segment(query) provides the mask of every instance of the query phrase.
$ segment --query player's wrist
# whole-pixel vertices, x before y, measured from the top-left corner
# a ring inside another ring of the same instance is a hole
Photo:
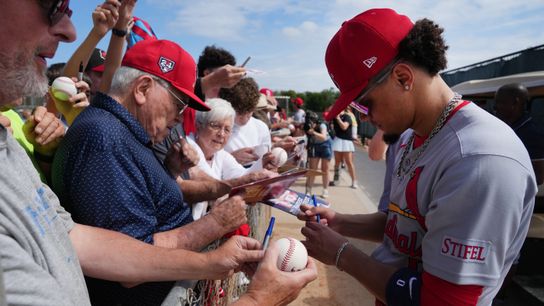
[[[346,241],[342,243],[337,250],[335,258],[335,265],[340,271],[344,271],[343,266],[344,268],[344,261],[341,259],[346,257],[347,256],[342,256],[350,246],[352,244],[348,241]]]

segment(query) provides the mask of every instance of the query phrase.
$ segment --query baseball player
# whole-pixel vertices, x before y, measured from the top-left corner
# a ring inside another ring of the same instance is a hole
[[[445,52],[447,48],[442,37],[443,29],[427,18],[414,22],[390,9],[371,9],[345,22],[329,44],[326,54],[326,64],[330,75],[342,93],[327,116],[333,118],[352,101],[368,108],[369,120],[387,134],[399,134],[408,129],[412,130],[407,138],[402,138],[391,176],[390,202],[386,211],[365,215],[338,214],[329,209],[305,207],[305,215],[300,217],[309,221],[316,220],[316,214],[320,214],[322,222],[307,222],[302,231],[310,255],[327,264],[335,265],[351,275],[377,297],[377,302],[389,305],[490,305],[525,238],[534,203],[536,184],[528,154],[520,140],[507,125],[452,91],[437,73],[446,67]],[[370,257],[350,244],[346,236],[382,242]]]

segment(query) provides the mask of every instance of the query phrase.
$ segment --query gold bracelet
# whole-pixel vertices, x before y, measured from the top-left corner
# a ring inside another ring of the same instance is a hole
[[[350,243],[348,240],[341,245],[337,251],[336,256],[335,262],[335,266],[341,271],[344,271],[339,267],[339,263],[340,257],[341,255],[344,250]]]

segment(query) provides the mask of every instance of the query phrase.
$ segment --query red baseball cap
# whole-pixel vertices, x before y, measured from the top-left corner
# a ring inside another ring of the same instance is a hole
[[[293,101],[293,103],[300,107],[301,106],[302,106],[304,102],[302,98],[298,97],[296,97]]]
[[[134,68],[148,73],[158,77],[168,82],[174,87],[185,94],[190,97],[189,106],[200,111],[207,111],[211,109],[199,98],[194,93],[194,87],[196,79],[196,66],[195,62],[189,53],[188,53],[177,44],[168,40],[143,40],[136,44],[126,52],[122,62],[122,66]]]
[[[343,23],[340,29],[330,41],[325,56],[326,65],[331,78],[340,91],[339,97],[327,115],[325,120],[330,120],[335,117],[365,90],[370,80],[395,59],[398,54],[399,43],[404,39],[413,27],[413,23],[407,16],[399,14],[390,8],[368,10]]]
[[[267,101],[269,101],[274,107],[278,105],[278,103],[276,99],[275,100],[274,92],[271,90],[267,88],[261,88],[259,92],[262,94],[264,94],[266,97]]]
[[[89,71],[102,72],[104,71],[104,64],[106,56],[106,51],[102,50],[98,48],[95,48],[90,58],[86,67],[86,71],[89,72]]]

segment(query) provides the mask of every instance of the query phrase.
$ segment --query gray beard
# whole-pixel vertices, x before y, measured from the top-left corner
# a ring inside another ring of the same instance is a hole
[[[2,106],[22,97],[42,97],[47,93],[48,87],[47,76],[46,78],[45,72],[39,73],[34,65],[33,54],[25,54],[24,51],[19,53],[10,61],[10,56],[0,51],[0,84],[2,84],[0,88],[0,105]]]

